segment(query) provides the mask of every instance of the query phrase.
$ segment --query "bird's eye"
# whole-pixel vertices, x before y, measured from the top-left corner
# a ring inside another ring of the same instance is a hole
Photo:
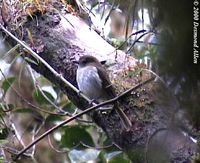
[[[82,64],[86,64],[87,62],[88,61],[84,60],[83,59]]]

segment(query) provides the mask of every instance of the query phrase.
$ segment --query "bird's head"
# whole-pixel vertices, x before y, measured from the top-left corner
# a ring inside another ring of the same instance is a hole
[[[80,58],[78,62],[77,62],[79,66],[80,67],[91,66],[89,65],[98,66],[102,66],[100,65],[105,63],[105,61],[99,62],[100,61],[96,58],[90,55],[85,55],[81,57]]]

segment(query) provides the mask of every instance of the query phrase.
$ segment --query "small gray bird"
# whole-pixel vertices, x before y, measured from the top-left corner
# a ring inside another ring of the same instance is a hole
[[[95,101],[102,102],[113,98],[117,96],[116,95],[115,91],[111,83],[108,75],[105,69],[99,61],[95,57],[88,55],[87,55],[80,57],[80,58],[78,62],[78,70],[77,68],[76,78],[79,90],[89,98],[92,100],[97,100]],[[130,121],[123,111],[115,104],[114,107],[119,115],[123,123],[125,128],[129,131],[132,125]]]

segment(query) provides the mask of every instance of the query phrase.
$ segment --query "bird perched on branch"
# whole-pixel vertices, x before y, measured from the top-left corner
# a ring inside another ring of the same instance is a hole
[[[78,63],[78,70],[77,68],[76,78],[79,90],[90,99],[95,101],[102,102],[113,98],[116,97],[116,93],[112,85],[108,75],[105,68],[102,65],[95,57],[88,55],[86,55],[81,57],[77,63]],[[131,126],[132,125],[130,121],[123,111],[118,107],[117,103],[115,103],[113,107],[117,111],[124,126],[127,130],[130,130]]]

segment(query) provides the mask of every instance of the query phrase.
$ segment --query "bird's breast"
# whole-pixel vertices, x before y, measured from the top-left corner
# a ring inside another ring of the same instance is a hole
[[[78,84],[79,90],[85,94],[88,97],[92,100],[98,100],[100,97],[102,93],[102,82],[98,74],[97,68],[93,66],[85,66],[87,67],[78,68],[77,70],[77,74],[76,79]]]

